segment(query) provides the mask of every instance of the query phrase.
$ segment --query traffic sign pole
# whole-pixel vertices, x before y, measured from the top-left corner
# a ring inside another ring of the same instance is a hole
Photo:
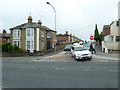
[[[55,51],[56,53],[56,46],[57,40],[55,39],[53,40],[54,44]]]

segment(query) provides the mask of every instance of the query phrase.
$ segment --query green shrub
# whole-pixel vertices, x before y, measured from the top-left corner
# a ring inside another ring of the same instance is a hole
[[[14,45],[14,51],[13,52],[17,53],[19,49],[20,48],[16,45]]]
[[[22,49],[20,48],[19,48],[17,52],[20,53],[26,52]]]
[[[8,52],[13,52],[14,50],[14,49],[13,45],[9,45],[8,48]]]
[[[11,44],[9,43],[3,43],[2,46],[2,52],[8,52],[8,46]]]

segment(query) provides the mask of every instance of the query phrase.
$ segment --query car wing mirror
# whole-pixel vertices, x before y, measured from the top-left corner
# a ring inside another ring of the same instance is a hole
[[[74,50],[74,47],[72,47],[72,50]]]

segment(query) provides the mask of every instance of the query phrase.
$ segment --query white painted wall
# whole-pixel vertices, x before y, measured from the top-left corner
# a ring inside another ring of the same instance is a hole
[[[36,38],[37,36],[36,41],[36,46],[37,44],[36,48],[37,46],[36,51],[39,51],[39,44],[40,46],[39,41],[39,37],[40,33],[39,32],[39,28],[37,28],[37,32],[36,36],[37,34]]]
[[[27,28],[26,31],[26,51],[27,49],[27,41],[30,41],[30,49],[29,49],[32,54],[34,50],[34,28]],[[27,36],[27,30],[30,30],[30,36]]]
[[[120,26],[116,26],[116,24],[118,20],[114,21],[111,25],[110,30],[110,35],[105,36],[104,38],[104,42],[102,42],[102,50],[105,49],[106,54],[108,51],[108,49],[115,50],[119,50],[120,48],[119,49],[120,45],[120,42],[116,42],[116,36],[120,36]]]
[[[118,19],[120,19],[120,0],[118,3]]]

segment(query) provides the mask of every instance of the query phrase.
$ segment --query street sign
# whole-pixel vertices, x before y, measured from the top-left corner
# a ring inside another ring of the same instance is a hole
[[[52,42],[57,43],[57,40],[55,39],[52,40],[54,41]]]
[[[90,36],[90,40],[94,40],[94,36]]]

